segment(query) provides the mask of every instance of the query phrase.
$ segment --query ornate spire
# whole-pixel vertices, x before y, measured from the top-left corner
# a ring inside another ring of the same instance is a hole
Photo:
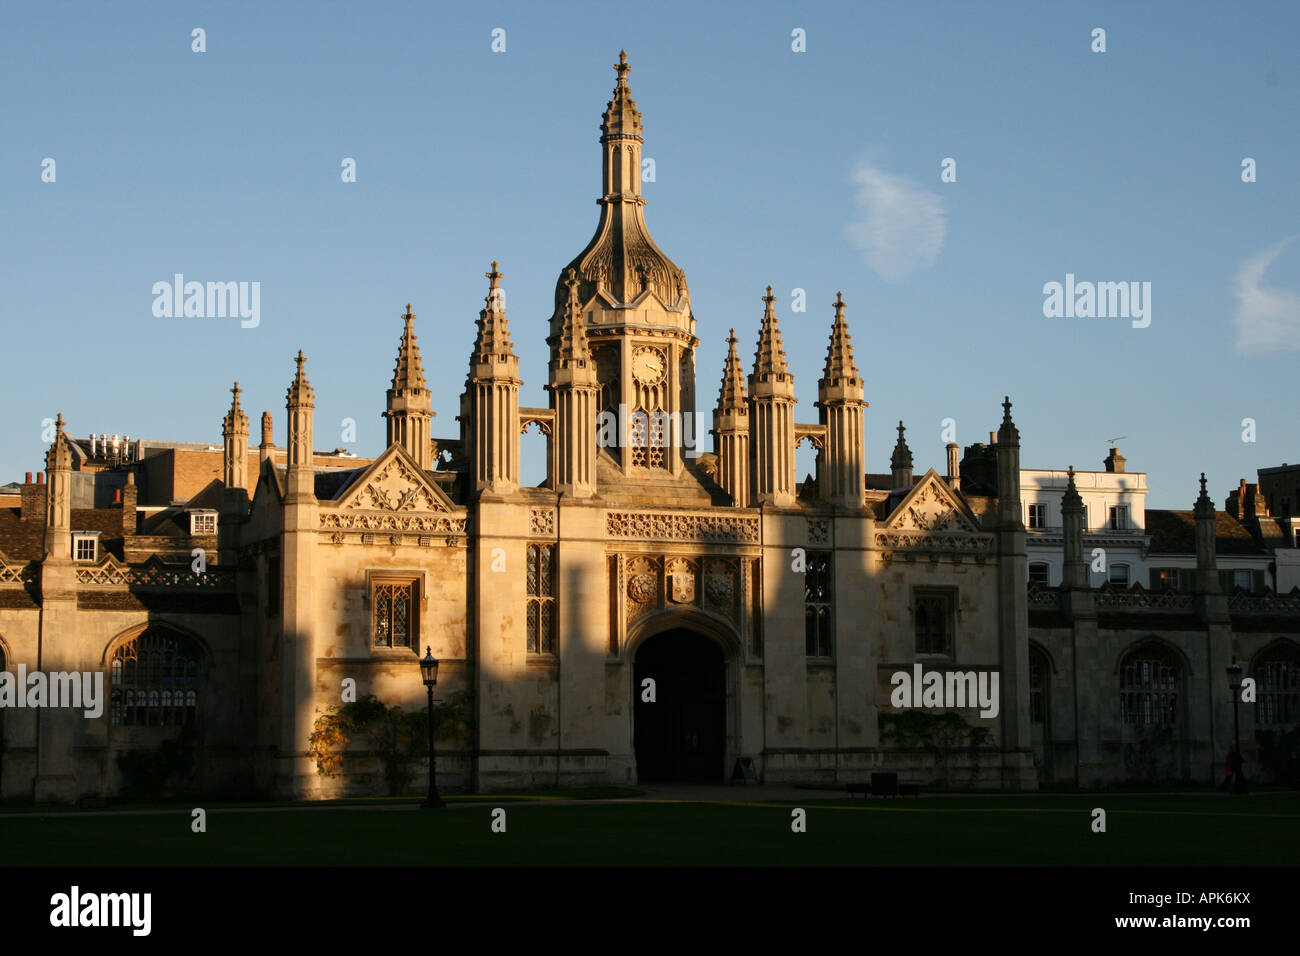
[[[783,376],[788,374],[789,368],[784,351],[777,318],[774,309],[775,298],[772,294],[772,286],[767,286],[766,294],[763,298],[765,307],[755,359],[754,376],[778,375]]]
[[[417,338],[413,331],[413,322],[416,317],[411,310],[411,305],[407,304],[406,311],[403,315],[404,327],[399,347],[394,374],[392,380],[392,391],[427,388]]]
[[[913,465],[912,455],[904,438],[905,428],[901,419],[897,427],[898,439],[891,458],[891,468],[895,470],[902,469],[911,469]]]
[[[579,283],[575,269],[570,268],[568,272],[567,284],[569,295],[556,352],[558,367],[568,367],[575,364],[583,365],[591,360],[583,315],[578,291]]]
[[[287,402],[289,406],[314,407],[314,390],[310,385],[303,371],[306,360],[301,348],[295,359],[297,366],[296,376],[287,392]]]
[[[729,332],[728,343],[728,352],[725,362],[718,403],[719,411],[726,411],[746,409],[746,399],[744,375],[737,348],[738,341],[733,327]]]
[[[568,300],[567,269],[576,269],[580,285],[579,299],[588,304],[599,292],[619,306],[634,302],[647,292],[657,296],[665,311],[690,316],[688,288],[683,271],[661,251],[651,237],[643,215],[642,119],[626,83],[630,69],[622,52],[617,69],[618,83],[604,113],[601,126],[602,167],[599,200],[600,218],[594,235],[580,254],[561,272],[556,285],[551,327],[552,336],[556,335]]]
[[[1011,404],[1008,396],[1004,396],[1003,410],[1004,414],[998,433],[998,444],[1019,444],[1019,432],[1011,417]]]
[[[504,307],[504,294],[500,288],[500,280],[503,274],[498,271],[498,263],[493,260],[490,272],[484,275],[491,281],[489,291],[485,299],[485,307],[476,323],[478,329],[474,349],[474,361],[486,361],[488,357],[514,355]]]
[[[65,431],[65,423],[60,412],[56,417],[56,434],[46,457],[46,471],[71,470],[72,464],[72,456],[67,435]]]
[[[1068,477],[1067,486],[1062,498],[1062,507],[1063,513],[1081,513],[1083,508],[1083,501],[1076,487],[1074,468],[1070,465],[1068,471]]]
[[[828,349],[824,372],[823,383],[829,385],[843,379],[856,380],[859,374],[855,364],[851,340],[844,314],[845,303],[842,298],[842,293],[837,292],[837,298],[834,304],[835,316]]]
[[[233,398],[231,407],[223,421],[223,435],[248,434],[249,426],[248,420],[239,403],[239,396],[242,392],[236,380],[231,390]]]
[[[1214,504],[1207,491],[1207,483],[1205,473],[1202,472],[1200,476],[1200,491],[1194,505],[1194,513],[1196,517],[1213,517],[1215,510]]]
[[[616,87],[604,113],[601,127],[603,135],[602,142],[606,142],[611,137],[621,137],[628,136],[640,139],[643,129],[641,117],[627,83],[627,77],[632,68],[628,65],[626,52],[621,50],[619,56],[619,63],[614,66],[618,76]]]

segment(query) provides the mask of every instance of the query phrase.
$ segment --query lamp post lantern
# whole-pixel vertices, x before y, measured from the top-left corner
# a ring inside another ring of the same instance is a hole
[[[1239,702],[1242,683],[1241,678],[1243,667],[1237,663],[1234,655],[1231,663],[1227,668],[1229,679],[1229,686],[1232,693],[1234,724],[1234,733],[1233,737],[1235,750],[1239,753],[1241,748],[1239,736]]]
[[[433,689],[436,684],[439,661],[432,655],[431,646],[426,646],[426,656],[419,663],[422,680],[427,689],[428,699],[428,793],[425,801],[420,805],[424,808],[444,808],[445,804],[437,792],[434,736]]]

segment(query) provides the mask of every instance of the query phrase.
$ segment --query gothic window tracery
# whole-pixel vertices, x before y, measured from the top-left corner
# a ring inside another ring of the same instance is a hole
[[[112,726],[171,727],[193,723],[197,715],[201,650],[194,642],[180,635],[162,628],[152,627],[115,648],[110,661],[110,711]]]

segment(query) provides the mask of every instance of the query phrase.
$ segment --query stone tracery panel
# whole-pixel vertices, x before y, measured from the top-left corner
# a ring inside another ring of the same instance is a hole
[[[641,512],[622,511],[607,513],[607,535],[612,538],[628,538],[648,540],[705,542],[712,543],[759,543],[759,519],[739,516],[674,512]]]

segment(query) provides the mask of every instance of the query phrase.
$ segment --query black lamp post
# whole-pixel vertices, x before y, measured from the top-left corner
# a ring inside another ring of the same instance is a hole
[[[1229,679],[1229,686],[1232,693],[1234,721],[1234,747],[1240,753],[1239,724],[1238,712],[1240,695],[1242,684],[1241,678],[1242,672],[1242,666],[1236,662],[1234,654],[1231,664],[1227,668]]]
[[[428,761],[429,765],[428,784],[428,794],[421,806],[425,808],[444,808],[445,804],[439,796],[436,783],[433,702],[433,689],[436,684],[439,661],[431,654],[431,647],[427,645],[425,657],[419,661],[419,665],[423,682],[427,689],[428,697]]]

